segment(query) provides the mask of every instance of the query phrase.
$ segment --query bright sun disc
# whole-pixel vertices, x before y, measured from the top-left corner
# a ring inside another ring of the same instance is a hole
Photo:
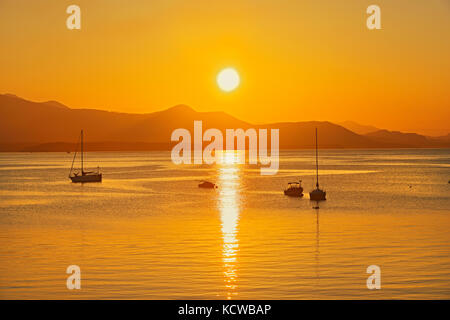
[[[227,69],[223,69],[218,75],[217,78],[217,82],[220,89],[226,92],[228,92],[232,91],[237,88],[240,82],[240,78],[239,75],[235,69],[231,68],[225,68]]]

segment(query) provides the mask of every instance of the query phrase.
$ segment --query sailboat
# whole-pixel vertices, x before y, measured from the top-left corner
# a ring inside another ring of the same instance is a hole
[[[310,193],[310,199],[315,201],[319,201],[326,200],[326,193],[325,191],[320,189],[319,187],[319,183],[318,164],[318,146],[317,127],[315,131],[316,147],[316,189],[312,190]]]
[[[72,164],[70,171],[69,176],[73,183],[99,182],[103,181],[102,180],[102,175],[99,171],[99,167],[97,167],[97,171],[96,172],[90,171],[84,171],[84,153],[83,146],[84,148],[83,141],[84,136],[83,134],[83,130],[81,130],[80,140],[81,160],[81,172],[77,171],[73,171],[75,170],[73,168],[77,153],[76,149],[73,159]]]

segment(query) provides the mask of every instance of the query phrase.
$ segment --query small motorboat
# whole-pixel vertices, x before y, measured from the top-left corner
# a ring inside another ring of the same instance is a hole
[[[217,188],[217,184],[216,186],[214,183],[207,181],[203,181],[197,186],[200,188],[213,189]]]
[[[297,181],[299,182],[289,182],[287,187],[284,191],[284,194],[288,196],[295,197],[303,197],[303,188],[301,185],[301,180]]]

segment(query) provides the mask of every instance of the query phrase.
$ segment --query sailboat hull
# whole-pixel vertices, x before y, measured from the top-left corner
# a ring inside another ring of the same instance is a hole
[[[70,180],[71,179],[73,183],[80,183],[97,182],[101,182],[102,180],[102,175],[101,173],[99,174],[91,174],[76,176],[70,176]]]
[[[326,192],[319,189],[317,189],[310,192],[310,200],[318,201],[322,201],[326,200]]]

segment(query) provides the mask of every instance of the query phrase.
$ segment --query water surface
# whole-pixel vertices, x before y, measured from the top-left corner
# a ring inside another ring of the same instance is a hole
[[[306,193],[314,186],[314,151],[281,151],[278,175],[261,177],[258,166],[238,165],[229,160],[220,165],[177,166],[170,162],[170,152],[86,153],[87,165],[103,167],[103,183],[73,184],[67,178],[73,155],[64,153],[0,153],[0,298],[49,299],[107,299],[111,298],[182,299],[376,299],[384,298],[450,299],[450,150],[411,150],[321,150],[321,184],[327,191],[328,200],[315,211]],[[72,264],[81,266],[82,290],[67,290],[65,269]],[[303,200],[285,197],[282,191],[288,181],[302,179],[306,191]],[[381,267],[381,290],[368,290],[366,268],[374,264]],[[215,190],[202,190],[196,187],[200,179],[212,180],[220,186]]]

